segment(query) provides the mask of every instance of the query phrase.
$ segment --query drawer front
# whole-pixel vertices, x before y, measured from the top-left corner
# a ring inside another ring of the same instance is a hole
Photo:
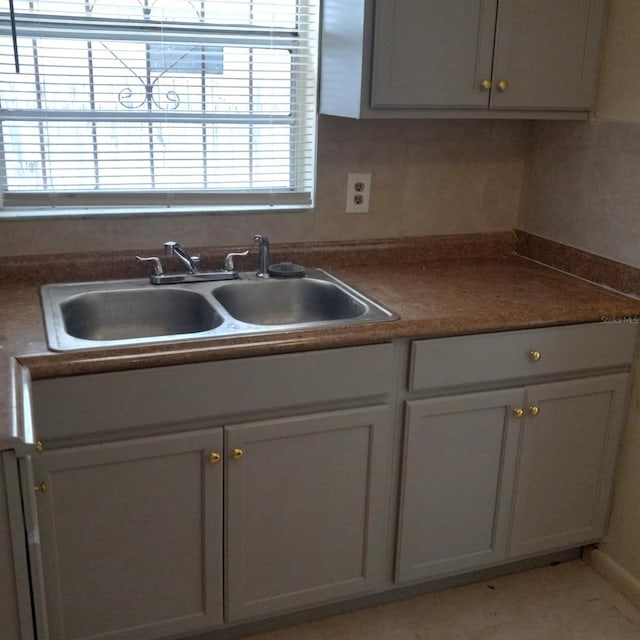
[[[182,423],[207,419],[218,422],[225,417],[331,403],[352,399],[379,396],[389,393],[394,383],[392,372],[393,348],[391,344],[368,346],[203,363],[33,381],[33,403],[35,431],[39,440],[95,434],[136,427]]]
[[[625,366],[632,362],[637,332],[635,324],[592,323],[586,324],[415,341],[412,346],[412,351],[409,387],[411,391],[472,384],[480,384],[492,381],[523,378],[567,372]]]

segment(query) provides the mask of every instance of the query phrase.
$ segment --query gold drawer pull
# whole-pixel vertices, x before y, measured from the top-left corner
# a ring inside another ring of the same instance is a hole
[[[506,92],[509,87],[509,83],[506,81],[504,80],[500,82],[499,81],[498,86],[499,90],[504,92],[505,90]]]
[[[34,488],[36,492],[46,493],[47,489],[47,484],[43,481],[39,483],[34,487]]]
[[[492,82],[489,80],[485,80],[481,82],[481,88],[484,90],[490,90],[492,87]]]
[[[513,415],[517,418],[519,419],[523,417],[524,413],[524,410],[521,408],[515,408],[513,411]]]
[[[540,414],[540,409],[538,406],[534,405],[533,405],[529,407],[529,414],[534,417]]]
[[[218,452],[212,451],[209,455],[209,463],[212,464],[218,464],[221,460],[221,456]]]
[[[539,361],[541,358],[541,352],[535,350],[533,350],[529,352],[529,359],[535,362]]]
[[[232,458],[235,460],[239,460],[244,457],[244,452],[242,449],[238,448],[234,448],[232,451]]]

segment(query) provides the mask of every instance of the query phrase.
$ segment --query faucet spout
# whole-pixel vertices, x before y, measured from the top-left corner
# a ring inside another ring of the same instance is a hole
[[[269,270],[270,263],[269,248],[269,239],[260,235],[254,235],[254,242],[257,246],[259,251],[259,259],[257,277],[268,278],[270,277]]]
[[[170,256],[174,255],[181,260],[191,274],[196,273],[200,270],[200,260],[199,256],[192,256],[178,243],[174,241],[164,242],[165,254]]]

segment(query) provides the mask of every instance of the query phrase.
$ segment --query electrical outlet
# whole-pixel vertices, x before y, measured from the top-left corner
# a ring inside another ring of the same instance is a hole
[[[357,174],[348,174],[347,186],[346,213],[369,213],[371,193],[371,174]]]

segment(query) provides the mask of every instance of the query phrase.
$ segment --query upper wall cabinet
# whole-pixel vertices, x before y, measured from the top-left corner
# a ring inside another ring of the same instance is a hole
[[[324,19],[320,112],[330,115],[376,118],[456,117],[559,118],[586,118],[592,108],[601,37],[607,0],[425,0],[326,0]]]

